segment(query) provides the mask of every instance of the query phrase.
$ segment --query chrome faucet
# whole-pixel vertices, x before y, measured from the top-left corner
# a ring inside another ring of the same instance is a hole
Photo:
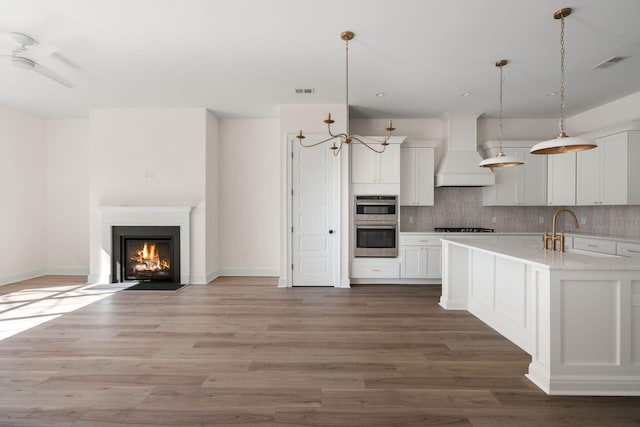
[[[572,215],[576,228],[579,228],[579,223],[577,218],[574,212],[567,208],[563,208],[556,211],[553,216],[552,221],[552,234],[550,235],[548,234],[546,229],[543,237],[544,249],[549,249],[548,243],[551,242],[552,250],[556,251],[556,241],[560,241],[560,251],[565,253],[565,237],[564,232],[562,229],[559,236],[556,235],[556,223],[558,215],[562,212],[567,212]]]

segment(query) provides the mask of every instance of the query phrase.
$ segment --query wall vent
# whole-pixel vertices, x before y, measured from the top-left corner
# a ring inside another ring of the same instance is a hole
[[[311,88],[298,88],[294,89],[294,91],[295,94],[313,94],[315,93],[315,89]]]
[[[597,69],[610,67],[623,60],[627,58],[625,57],[617,56],[613,56],[603,61],[592,67],[592,69]]]

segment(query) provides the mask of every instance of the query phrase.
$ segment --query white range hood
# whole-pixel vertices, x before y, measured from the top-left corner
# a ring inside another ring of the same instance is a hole
[[[477,120],[480,115],[479,113],[446,113],[440,118],[443,124],[444,152],[441,160],[436,170],[435,181],[435,187],[454,186],[486,186],[495,184],[495,174],[488,168],[482,168],[477,165],[483,160],[477,149]]]

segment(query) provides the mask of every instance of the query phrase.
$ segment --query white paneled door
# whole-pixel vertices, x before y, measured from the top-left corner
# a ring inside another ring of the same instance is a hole
[[[339,181],[339,157],[334,157],[326,144],[310,148],[300,147],[297,139],[293,138],[290,142],[292,148],[291,177],[292,194],[291,198],[292,250],[292,286],[336,286],[338,280],[336,276],[339,246],[339,193],[337,185]],[[304,143],[313,143],[313,137],[308,136]]]

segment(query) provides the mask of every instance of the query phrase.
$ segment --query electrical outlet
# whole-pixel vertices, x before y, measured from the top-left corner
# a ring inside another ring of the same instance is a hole
[[[586,219],[585,217],[581,217],[580,219],[580,223],[581,225],[585,225],[586,223]]]
[[[495,223],[493,224],[497,223],[497,217],[493,216],[495,217],[492,217],[492,223]]]
[[[544,218],[543,216],[539,216],[539,224],[543,224],[544,222]]]
[[[413,224],[414,222],[414,218],[413,216],[409,216],[408,220],[409,224]]]

